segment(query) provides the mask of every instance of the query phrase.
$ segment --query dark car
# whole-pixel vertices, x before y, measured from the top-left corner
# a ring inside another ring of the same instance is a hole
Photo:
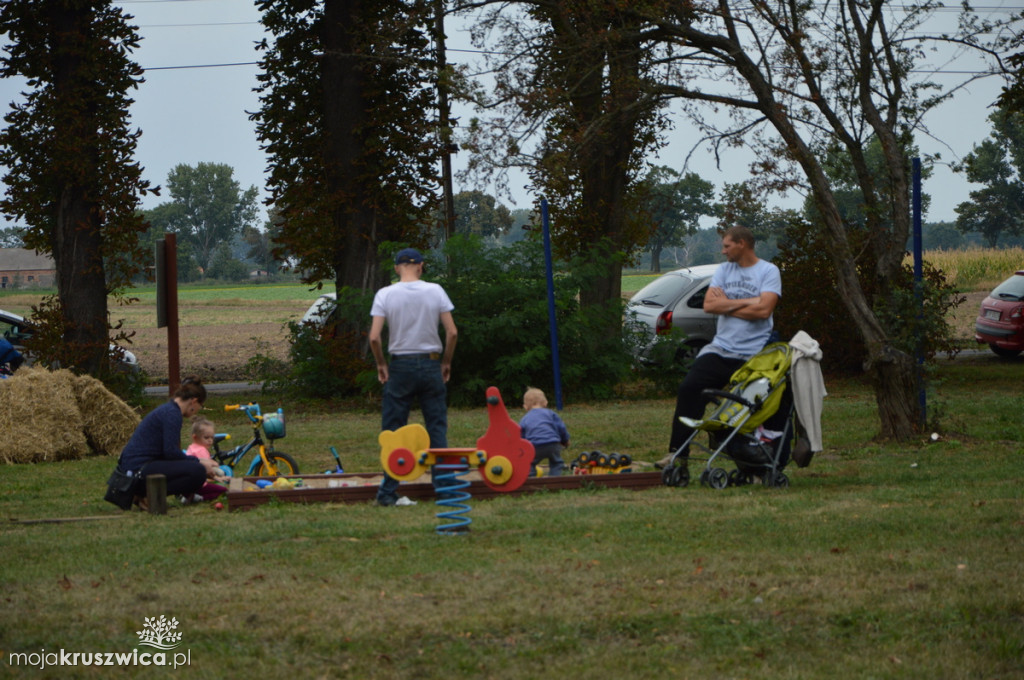
[[[626,307],[627,321],[642,334],[642,340],[638,358],[644,362],[652,362],[651,354],[658,336],[668,336],[672,334],[683,336],[682,346],[674,359],[679,360],[691,357],[702,347],[713,339],[716,331],[716,317],[703,311],[703,301],[712,276],[719,265],[713,264],[677,269],[660,276],[633,295]]]
[[[1010,358],[1015,357],[1024,351],[1024,270],[1017,270],[1015,274],[996,287],[982,302],[975,326],[975,340],[980,343],[986,343],[999,357]]]
[[[25,356],[27,366],[32,363],[32,357],[26,354],[23,345],[24,340],[35,333],[35,327],[21,315],[0,309],[0,334],[12,344],[18,352]],[[117,367],[123,370],[134,373],[140,371],[136,356],[129,351],[111,344],[111,354],[119,355]]]

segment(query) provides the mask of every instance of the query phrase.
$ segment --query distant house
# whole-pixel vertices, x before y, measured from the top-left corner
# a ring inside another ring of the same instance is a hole
[[[36,254],[34,250],[10,248],[0,248],[0,289],[17,288],[52,287],[55,282],[55,269],[52,257]]]

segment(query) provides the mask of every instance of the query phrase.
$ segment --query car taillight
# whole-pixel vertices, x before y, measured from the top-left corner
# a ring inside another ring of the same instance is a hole
[[[672,326],[673,311],[667,310],[661,313],[658,317],[655,326],[656,334],[660,335],[670,333]]]

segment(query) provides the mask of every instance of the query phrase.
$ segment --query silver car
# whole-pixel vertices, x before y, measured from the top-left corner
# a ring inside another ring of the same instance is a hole
[[[638,358],[644,362],[657,361],[651,353],[659,336],[674,336],[680,338],[681,344],[675,351],[675,360],[682,360],[694,356],[698,350],[714,338],[716,327],[716,316],[703,312],[703,302],[712,276],[719,265],[713,264],[682,268],[664,274],[647,285],[632,296],[626,307],[627,321],[641,336]]]

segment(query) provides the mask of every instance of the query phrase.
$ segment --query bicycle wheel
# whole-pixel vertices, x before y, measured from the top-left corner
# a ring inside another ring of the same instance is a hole
[[[277,469],[276,475],[269,470],[266,463],[261,460],[255,471],[255,476],[264,477],[269,477],[279,475],[295,475],[299,474],[299,466],[291,456],[285,453],[278,451],[267,454],[273,464]]]

